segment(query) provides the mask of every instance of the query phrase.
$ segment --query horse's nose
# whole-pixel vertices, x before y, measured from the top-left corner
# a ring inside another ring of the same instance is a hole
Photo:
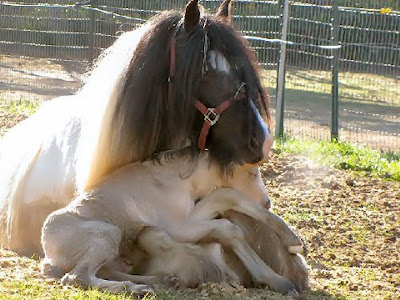
[[[270,199],[269,196],[266,196],[264,199],[263,204],[264,202],[264,208],[268,210],[272,207],[272,204]]]
[[[273,139],[269,131],[267,131],[266,134],[265,139],[263,143],[263,149],[262,147],[263,155],[263,161],[267,161],[268,160],[270,151],[272,147],[273,141]]]

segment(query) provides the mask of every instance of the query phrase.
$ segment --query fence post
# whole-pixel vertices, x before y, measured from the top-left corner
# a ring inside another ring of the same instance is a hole
[[[339,50],[340,52],[339,43],[339,34],[340,24],[339,19],[340,17],[338,4],[338,0],[333,0],[332,7],[331,32],[331,45],[335,47],[331,50],[332,52],[331,68],[332,74],[332,100],[331,123],[331,140],[338,140],[339,136],[339,124],[338,120],[339,110],[339,82],[338,78],[339,74]]]
[[[286,58],[287,38],[289,23],[290,4],[289,0],[280,0],[279,2],[282,10],[281,19],[281,41],[280,46],[278,67],[277,74],[276,100],[276,109],[275,132],[275,137],[282,137],[284,133],[284,97],[285,85],[286,63]]]
[[[89,27],[88,46],[88,54],[87,58],[89,63],[92,64],[95,57],[94,50],[94,39],[96,23],[96,11],[91,9],[89,12]],[[94,8],[97,4],[97,0],[90,0],[90,8]]]

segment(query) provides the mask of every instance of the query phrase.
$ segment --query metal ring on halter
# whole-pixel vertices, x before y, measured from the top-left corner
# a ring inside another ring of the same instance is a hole
[[[212,126],[216,124],[220,117],[220,114],[219,114],[215,112],[215,108],[209,108],[207,109],[207,113],[208,114],[204,115],[204,121],[208,121],[210,124],[210,126]]]

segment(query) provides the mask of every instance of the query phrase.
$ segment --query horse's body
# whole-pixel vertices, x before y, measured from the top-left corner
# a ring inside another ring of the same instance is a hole
[[[233,176],[222,175],[219,164],[212,163],[207,153],[203,153],[198,158],[198,162],[188,177],[182,179],[182,173],[190,169],[192,161],[187,157],[167,159],[161,158],[161,165],[153,161],[128,165],[115,172],[86,194],[80,196],[67,206],[50,214],[43,225],[42,242],[45,254],[44,266],[46,270],[57,270],[58,275],[64,275],[61,282],[90,286],[94,286],[112,291],[120,291],[127,288],[137,292],[143,289],[129,283],[103,280],[96,277],[97,271],[115,259],[119,252],[120,245],[136,239],[143,229],[150,226],[160,228],[178,242],[195,243],[210,238],[230,249],[237,255],[256,284],[267,285],[280,292],[288,292],[295,289],[292,283],[276,273],[261,260],[247,243],[240,229],[227,220],[214,218],[230,210],[238,211],[268,225],[279,238],[286,252],[299,252],[302,246],[301,240],[287,227],[283,221],[262,207],[268,197],[257,167],[233,167]],[[221,261],[222,255],[215,250],[209,250],[214,254],[212,261]],[[203,199],[195,207],[195,201],[199,198]],[[222,265],[218,270],[230,270]],[[132,281],[142,281],[133,276]],[[154,248],[150,247],[146,250],[158,251]],[[222,188],[230,186],[235,189]],[[131,278],[128,274],[126,281]]]
[[[106,54],[107,59],[103,60],[93,73],[84,87],[77,95],[61,97],[44,104],[34,115],[16,126],[2,141],[0,150],[1,154],[0,189],[0,241],[6,246],[23,254],[41,253],[40,240],[40,230],[45,217],[51,212],[68,204],[74,196],[77,191],[86,189],[83,178],[87,178],[90,167],[88,163],[92,162],[97,150],[97,143],[107,117],[109,107],[112,103],[115,91],[118,87],[120,78],[116,78],[129,63],[129,53],[133,51],[145,28],[129,33],[121,37],[113,47],[119,50],[124,50],[125,58],[120,56],[111,47]],[[96,81],[101,79],[106,74],[110,79],[103,84],[102,88],[95,88]],[[132,41],[132,45],[127,44]],[[105,162],[96,162],[101,164]]]
[[[74,96],[61,97],[45,105],[37,113],[14,128],[3,139],[0,150],[0,239],[1,245],[24,254],[41,253],[40,229],[46,216],[51,212],[68,204],[76,193],[81,193],[97,185],[103,177],[120,167],[129,163],[142,160],[157,152],[192,145],[192,157],[198,156],[197,140],[202,139],[213,160],[219,161],[222,169],[228,170],[232,163],[255,162],[266,158],[272,143],[271,137],[261,117],[268,116],[266,97],[261,85],[254,57],[244,40],[227,24],[223,9],[214,17],[200,15],[197,1],[193,0],[188,4],[185,14],[174,12],[163,13],[135,31],[123,34],[103,55],[82,89]],[[203,135],[203,115],[195,108],[194,102],[200,102],[207,107],[217,107],[220,103],[229,104],[219,119],[211,114],[212,121],[219,121]],[[224,1],[222,8],[226,7],[230,1]],[[165,46],[173,44],[170,49]]]

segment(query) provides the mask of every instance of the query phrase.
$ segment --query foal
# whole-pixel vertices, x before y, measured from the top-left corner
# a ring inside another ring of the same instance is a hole
[[[218,164],[210,161],[208,153],[204,152],[199,155],[197,162],[193,162],[188,155],[181,154],[179,159],[166,154],[160,155],[159,162],[151,161],[131,164],[120,169],[105,178],[97,187],[77,198],[67,206],[52,213],[45,221],[42,231],[42,244],[45,254],[43,269],[45,273],[61,276],[64,284],[77,284],[85,287],[92,286],[112,292],[120,292],[126,290],[138,293],[149,291],[148,286],[133,283],[154,283],[155,277],[126,275],[124,281],[101,279],[95,275],[102,267],[106,269],[118,255],[120,246],[130,240],[135,240],[143,228],[153,226],[165,231],[177,242],[196,243],[210,236],[223,246],[232,250],[249,272],[253,281],[260,285],[267,285],[279,292],[285,293],[296,290],[290,281],[279,275],[266,265],[246,242],[240,228],[225,219],[214,219],[218,215],[228,210],[240,212],[268,225],[280,238],[282,243],[289,252],[296,253],[302,246],[301,240],[291,231],[281,219],[261,207],[268,198],[257,167],[237,166],[232,168],[232,176],[223,175]],[[200,198],[204,199],[195,206],[195,201]]]
[[[197,244],[178,242],[172,239],[170,235],[162,229],[154,227],[147,227],[141,231],[136,241],[120,246],[120,256],[113,264],[100,273],[108,279],[124,280],[125,276],[121,276],[117,270],[127,273],[142,274],[174,279],[174,283],[183,286],[193,288],[202,283],[210,282],[219,283],[229,281],[237,282],[246,287],[255,287],[258,283],[254,283],[249,273],[233,252],[227,248],[222,249],[220,244],[216,243],[211,235]],[[301,292],[308,287],[308,267],[303,257],[299,253],[303,250],[291,248],[291,254],[287,248],[269,224],[263,223],[243,214],[231,210],[222,214],[222,218],[227,219],[239,227],[243,232],[246,241],[262,260],[276,272],[294,283],[297,291]],[[209,216],[215,209],[215,202],[207,201],[201,201],[199,205],[203,209],[210,209]],[[218,201],[223,205],[225,200],[220,189]],[[195,208],[189,219],[198,213]],[[225,208],[231,207],[229,200]]]

